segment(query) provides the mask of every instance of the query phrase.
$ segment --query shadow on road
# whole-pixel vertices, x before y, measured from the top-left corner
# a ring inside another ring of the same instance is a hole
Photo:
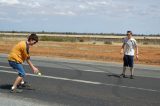
[[[12,85],[10,84],[3,84],[5,85],[0,85],[0,89],[9,90],[11,89]]]
[[[120,78],[120,76],[116,74],[110,74],[107,76],[112,77]]]

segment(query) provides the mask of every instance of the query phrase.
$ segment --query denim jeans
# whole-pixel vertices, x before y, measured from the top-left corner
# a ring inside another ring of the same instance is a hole
[[[9,61],[9,64],[12,68],[17,70],[18,71],[18,75],[21,77],[24,77],[25,75],[25,71],[22,65],[22,64],[12,61]]]

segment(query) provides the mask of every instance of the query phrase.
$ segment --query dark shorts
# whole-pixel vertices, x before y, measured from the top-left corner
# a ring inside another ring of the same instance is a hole
[[[21,77],[24,77],[25,75],[25,71],[22,65],[22,64],[12,61],[9,61],[9,64],[12,68],[17,70],[18,71],[18,75]]]
[[[126,67],[133,67],[134,61],[134,56],[126,55],[125,54],[123,58],[124,64],[122,64]]]

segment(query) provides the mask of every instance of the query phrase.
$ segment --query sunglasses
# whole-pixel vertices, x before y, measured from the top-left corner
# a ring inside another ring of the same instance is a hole
[[[132,35],[129,33],[127,33],[127,35]]]

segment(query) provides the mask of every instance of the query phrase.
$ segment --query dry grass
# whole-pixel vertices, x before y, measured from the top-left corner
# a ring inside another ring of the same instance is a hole
[[[72,59],[94,60],[98,61],[117,62],[122,62],[122,55],[120,54],[120,50],[121,46],[120,45],[116,45],[96,44],[97,45],[90,43],[78,43],[60,42],[56,42],[40,41],[39,43],[34,46],[30,48],[31,55],[58,57],[60,57]],[[139,49],[139,61],[135,61],[135,63],[144,64],[155,65],[159,65],[160,67],[160,46],[140,46]],[[5,39],[7,40],[3,39],[0,43],[0,53],[9,53],[9,52],[13,46],[14,45],[19,41],[22,39],[15,39],[17,40],[9,39],[11,40]]]

